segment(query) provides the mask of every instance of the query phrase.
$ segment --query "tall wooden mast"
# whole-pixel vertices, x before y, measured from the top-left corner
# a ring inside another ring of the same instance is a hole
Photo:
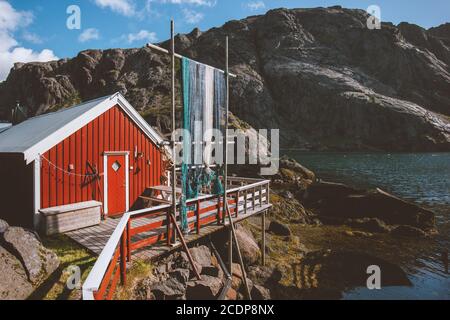
[[[172,116],[172,155],[173,159],[172,182],[172,211],[173,215],[177,220],[177,196],[176,189],[177,185],[176,166],[176,143],[175,139],[176,123],[176,108],[175,85],[175,48],[175,31],[174,20],[171,20],[171,43],[170,47],[171,61],[171,82]],[[169,233],[168,238],[168,243],[170,244],[172,240]],[[166,220],[170,229],[170,219]],[[176,233],[174,233],[175,243],[176,241]]]

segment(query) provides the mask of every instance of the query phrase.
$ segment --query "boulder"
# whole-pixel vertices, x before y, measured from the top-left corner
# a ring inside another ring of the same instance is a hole
[[[185,294],[186,290],[186,286],[176,279],[174,278],[169,278],[168,280],[154,284],[151,288],[151,293],[155,296],[156,300],[174,300],[181,299]]]
[[[238,299],[238,295],[237,291],[232,288],[229,288],[229,289],[226,295],[226,300],[235,301]]]
[[[277,221],[272,221],[269,226],[269,231],[276,235],[281,236],[287,237],[291,235],[292,233],[289,227],[288,226]]]
[[[240,248],[245,265],[253,265],[258,263],[260,259],[261,255],[261,251],[256,241],[250,231],[246,230],[243,226],[238,225],[236,229],[236,236],[239,243]],[[236,255],[233,256],[237,259]]]
[[[396,227],[391,231],[391,235],[398,237],[407,237],[420,238],[424,238],[428,237],[428,234],[422,230],[418,228],[413,227],[411,226],[404,225]]]
[[[384,222],[379,219],[375,218],[365,218],[361,219],[351,219],[346,222],[347,225],[357,228],[359,228],[372,233],[387,233],[390,231],[390,227],[385,224]]]
[[[6,250],[6,249],[0,246],[0,300],[23,300],[29,297],[29,296],[34,290],[33,285],[29,282],[27,274],[20,261]]]
[[[179,282],[183,284],[185,284],[189,281],[190,275],[190,270],[188,269],[177,269],[169,273],[169,277],[176,279]]]
[[[200,246],[189,249],[193,259],[193,260],[200,264],[203,267],[211,266],[212,262],[212,255],[210,250],[208,247],[203,245],[204,246]]]
[[[316,208],[321,220],[324,221],[324,217],[329,217],[338,221],[341,219],[350,219],[354,220],[368,218],[375,218],[379,221],[373,220],[367,221],[362,224],[382,230],[386,228],[378,223],[380,220],[389,225],[407,225],[426,230],[435,229],[435,215],[434,213],[415,204],[403,200],[387,193],[379,189],[371,190],[357,190],[342,184],[337,184],[325,182],[319,182],[312,185],[308,188],[308,193],[307,204],[311,207]]]
[[[9,226],[9,224],[5,221],[1,219],[0,220],[0,234],[4,233],[7,230]]]
[[[34,233],[31,232],[19,227],[9,227],[3,234],[3,240],[10,251],[22,262],[24,266],[30,281],[35,285],[39,284],[42,282],[58,268],[59,264],[59,260],[56,254],[43,246]]]
[[[224,274],[223,270],[219,267],[213,266],[202,267],[202,275],[206,275],[223,279],[224,275]]]
[[[279,283],[282,278],[282,272],[277,268],[266,266],[251,266],[248,271],[248,275],[254,282],[256,284],[263,286],[268,286]]]
[[[252,291],[251,290],[252,299],[255,300],[269,300],[271,299],[270,290],[262,286],[258,285],[254,285]]]
[[[186,298],[189,300],[214,300],[219,296],[220,292],[223,287],[223,283],[221,279],[214,277],[203,275],[201,280],[187,282]]]

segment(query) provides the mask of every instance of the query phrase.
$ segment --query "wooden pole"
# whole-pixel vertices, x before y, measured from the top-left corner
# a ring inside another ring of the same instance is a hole
[[[234,244],[235,244],[238,258],[242,273],[245,286],[248,299],[252,301],[252,299],[247,279],[247,277],[244,265],[242,256],[236,234],[234,222],[227,202],[226,203],[226,213],[228,217],[231,231],[233,236]]]
[[[225,126],[224,149],[224,197],[223,212],[226,213],[226,205],[228,201],[227,193],[228,185],[228,137],[229,115],[229,41],[227,36],[225,40],[225,84],[226,88],[225,101]],[[223,216],[223,224],[225,221],[225,213]]]
[[[174,162],[172,173],[172,212],[175,219],[173,222],[176,226],[177,222],[177,199],[176,188],[177,184],[176,169],[176,143],[175,139],[176,123],[176,108],[175,85],[175,29],[174,20],[171,20],[171,48],[170,52],[171,56],[171,88],[172,110],[172,150],[173,164]],[[170,232],[168,232],[168,244],[170,245],[172,239],[170,239]],[[168,219],[168,226],[170,230],[170,219]],[[176,243],[176,233],[174,233],[174,240]]]
[[[233,233],[230,226],[229,231],[229,238],[228,257],[229,269],[232,274],[233,258]]]
[[[189,261],[198,280],[200,280],[202,279],[196,267],[193,259],[186,242],[182,233],[181,230],[176,222],[175,216],[171,214],[170,216],[174,224],[176,231],[177,232],[180,239],[183,247],[188,257]]]
[[[262,266],[265,266],[266,260],[266,236],[265,232],[266,226],[266,212],[265,210],[262,214],[262,249],[261,247],[262,253]]]

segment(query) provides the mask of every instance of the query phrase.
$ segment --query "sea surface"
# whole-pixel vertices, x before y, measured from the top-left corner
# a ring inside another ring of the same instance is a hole
[[[391,287],[373,291],[363,288],[352,288],[344,293],[344,299],[443,299],[450,300],[450,276],[444,267],[443,256],[450,248],[450,153],[338,153],[321,153],[285,150],[282,153],[294,158],[303,165],[311,169],[322,179],[337,182],[345,183],[354,187],[369,188],[378,187],[388,192],[419,204],[436,212],[436,220],[440,234],[431,240],[425,240],[403,241],[396,246],[395,240],[386,250],[386,257],[404,269],[413,285],[412,287]],[[361,248],[369,254],[372,248]]]

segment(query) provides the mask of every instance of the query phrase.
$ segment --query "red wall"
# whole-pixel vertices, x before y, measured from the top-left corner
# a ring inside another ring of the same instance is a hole
[[[130,172],[129,178],[130,208],[134,206],[147,187],[161,185],[162,167],[162,156],[158,148],[138,127],[119,106],[115,106],[105,113],[44,154],[45,159],[69,172],[69,165],[74,164],[74,174],[86,174],[88,169],[86,164],[88,160],[100,173],[104,173],[103,162],[103,152],[114,151],[130,151],[130,165],[135,169]],[[45,208],[93,200],[103,202],[103,175],[99,183],[85,180],[81,177],[67,174],[57,169],[44,159],[41,160],[41,208]],[[135,145],[139,152],[144,154],[144,158],[134,159]],[[146,162],[151,160],[151,166]]]

